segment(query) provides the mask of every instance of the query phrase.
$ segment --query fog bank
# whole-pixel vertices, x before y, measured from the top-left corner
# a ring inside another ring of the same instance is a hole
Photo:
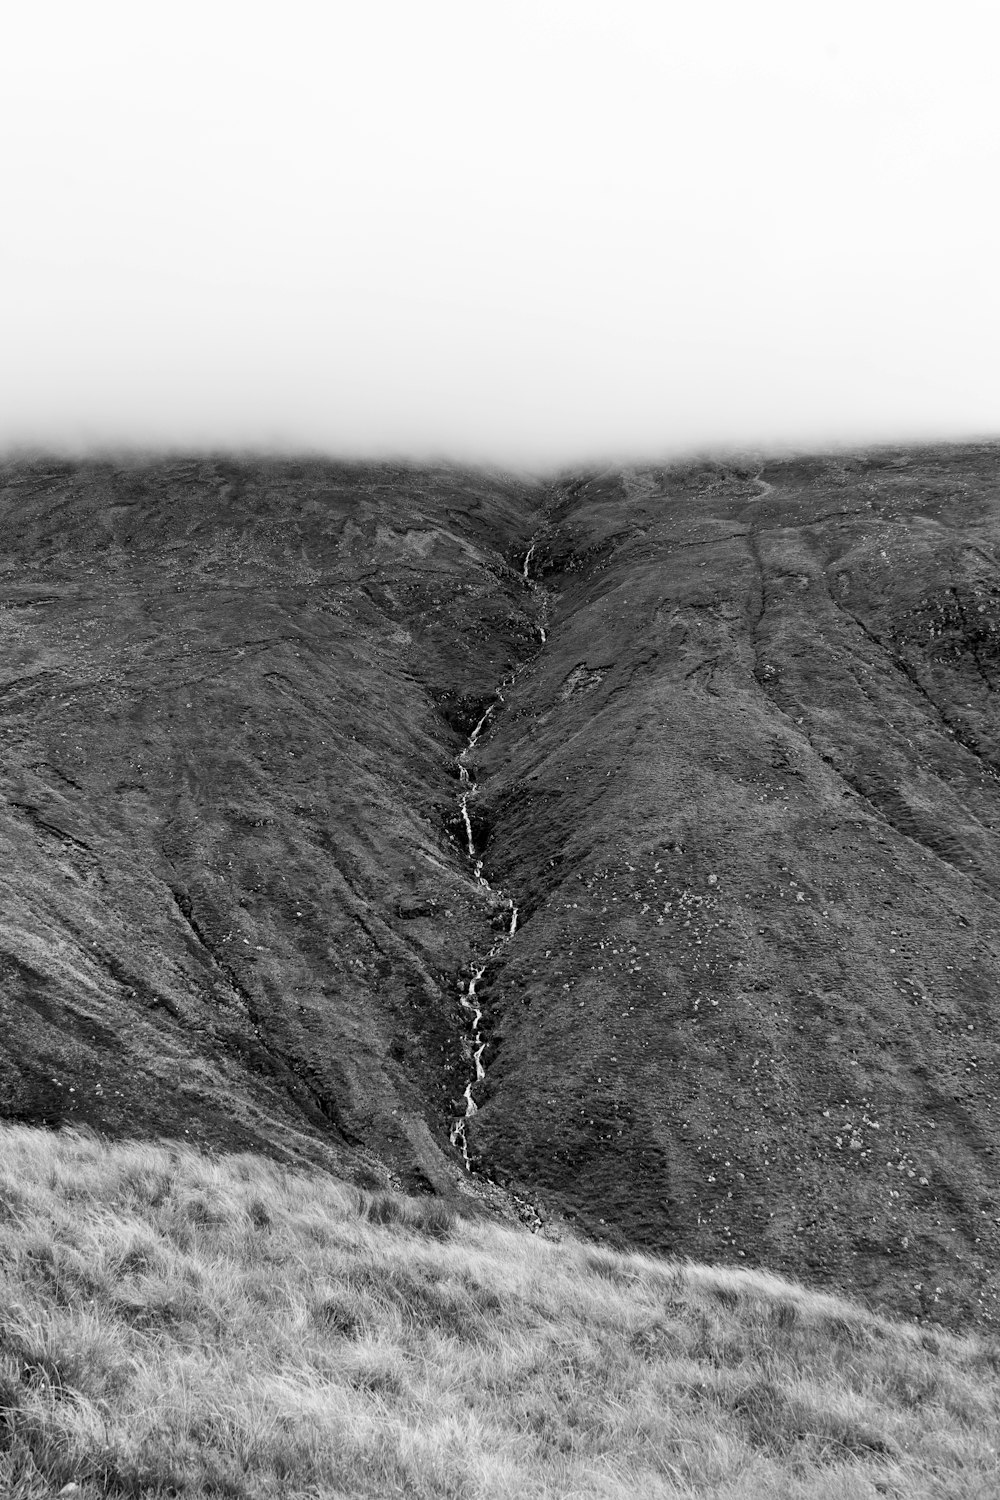
[[[365,5],[119,4],[20,6],[0,26],[3,235],[0,239],[0,443],[244,446],[441,455],[532,465],[726,445],[770,446],[989,434],[1000,430],[998,136],[993,75],[1000,29],[990,6],[961,0],[946,11],[901,4],[708,1],[698,6],[558,0],[503,5],[369,0]]]

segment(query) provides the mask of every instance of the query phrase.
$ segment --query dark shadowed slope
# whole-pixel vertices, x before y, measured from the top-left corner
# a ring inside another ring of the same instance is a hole
[[[1000,626],[998,449],[972,447],[770,464],[758,473],[713,464],[578,477],[544,490],[486,475],[282,464],[180,463],[144,470],[26,466],[7,469],[2,718],[5,753],[3,1113],[29,1121],[83,1119],[117,1134],[169,1132],[221,1144],[321,1153],[335,1165],[447,1190],[462,1174],[448,1135],[470,1071],[459,984],[464,966],[493,946],[502,911],[465,860],[455,757],[501,680],[522,669],[466,762],[478,781],[474,829],[491,885],[518,900],[521,923],[477,985],[489,1044],[467,1131],[472,1164],[595,1232],[654,1249],[771,1266],[944,1320],[994,1316],[999,834],[996,698]],[[520,575],[531,538],[533,587]]]
[[[536,640],[516,542],[532,500],[523,485],[463,474],[191,462],[125,472],[101,466],[8,469],[4,494],[3,726],[3,1114],[30,1122],[85,1121],[120,1135],[163,1130],[223,1146],[327,1147],[342,1170],[354,1156],[380,1157],[412,1185],[448,1186],[456,1173],[447,1127],[467,1078],[457,978],[473,947],[488,942],[492,912],[449,834],[460,731],[496,681]]]
[[[486,872],[522,893],[525,928],[493,985],[494,1048],[471,1141],[486,1161],[574,1206],[586,1227],[666,1251],[741,1259],[863,1289],[910,1312],[995,1311],[1000,788],[995,686],[1000,685],[1000,494],[996,448],[771,465],[765,476],[708,468],[607,476],[561,486],[535,556],[554,597],[546,651],[522,682],[483,760],[493,777],[495,836]]]

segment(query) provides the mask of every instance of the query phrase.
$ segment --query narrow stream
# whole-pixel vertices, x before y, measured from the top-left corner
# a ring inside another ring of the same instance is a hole
[[[470,802],[477,792],[476,784],[467,762],[497,708],[505,704],[504,691],[513,685],[520,669],[516,669],[496,690],[495,696],[474,727],[464,748],[456,758],[460,785],[459,807],[466,839],[466,854],[477,883],[507,905],[508,913],[502,933],[484,956],[471,962],[469,978],[460,982],[460,1004],[469,1016],[469,1050],[474,1069],[464,1089],[465,1110],[455,1121],[450,1133],[451,1144],[460,1149],[467,1172],[471,1171],[465,1123],[478,1111],[472,1091],[487,1073],[482,1059],[488,1042],[482,1031],[483,1010],[475,991],[491,963],[502,951],[517,931],[519,911],[513,899],[494,891],[482,873],[484,860],[477,852],[469,809]],[[529,570],[535,545],[532,541],[524,559],[522,575],[529,587],[534,587]],[[546,639],[544,627],[539,625],[539,633],[543,644]]]

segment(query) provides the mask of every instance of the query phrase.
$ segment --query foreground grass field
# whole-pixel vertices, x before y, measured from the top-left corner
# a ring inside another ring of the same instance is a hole
[[[78,1500],[99,1496],[357,1497],[811,1497],[997,1497],[1000,1348],[879,1319],[851,1305],[754,1272],[656,1262],[455,1219],[438,1203],[368,1195],[323,1178],[292,1174],[258,1158],[208,1159],[191,1150],[142,1144],[108,1146],[91,1137],[0,1127],[0,1493],[15,1500],[40,1500],[71,1484]]]

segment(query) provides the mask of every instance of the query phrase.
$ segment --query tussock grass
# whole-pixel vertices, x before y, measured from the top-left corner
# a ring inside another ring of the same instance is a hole
[[[878,1318],[848,1303],[752,1271],[673,1264],[459,1220],[438,1203],[373,1194],[246,1156],[212,1160],[189,1149],[143,1144],[107,1146],[91,1136],[0,1127],[0,1494],[38,1500],[75,1481],[78,1496],[361,1497],[717,1497],[847,1500],[884,1495],[992,1500],[1000,1491],[997,1451],[1000,1349]]]

